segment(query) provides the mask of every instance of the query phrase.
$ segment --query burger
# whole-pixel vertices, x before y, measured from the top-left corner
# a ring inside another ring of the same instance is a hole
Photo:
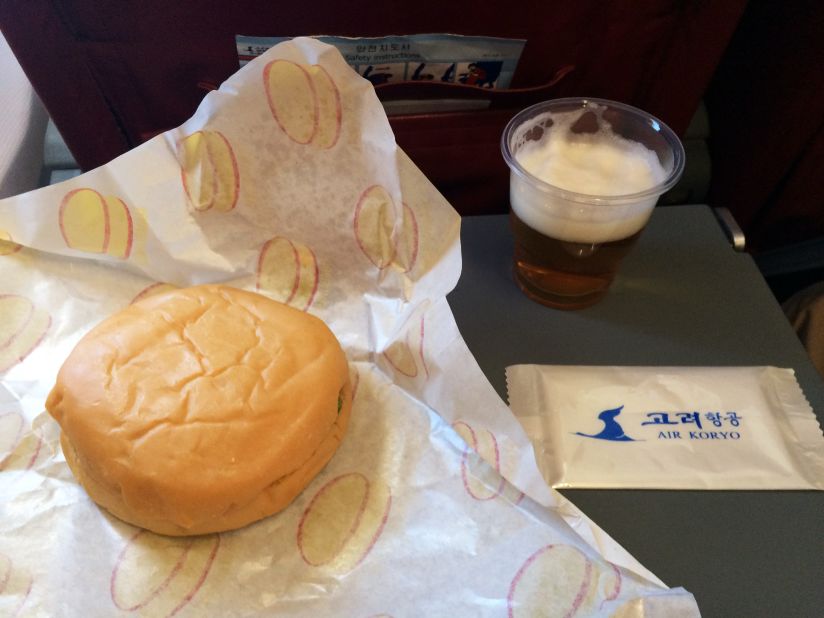
[[[70,469],[94,502],[123,521],[161,534],[177,536],[205,534],[239,528],[283,510],[305,488],[334,455],[345,435],[353,401],[346,358],[336,337],[321,319],[255,293],[218,285],[207,285],[174,290],[140,300],[101,322],[79,341],[60,369],[45,406],[61,427],[60,443]]]

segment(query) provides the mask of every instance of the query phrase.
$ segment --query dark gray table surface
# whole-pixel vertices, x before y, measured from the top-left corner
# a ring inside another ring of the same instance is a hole
[[[448,299],[463,337],[490,382],[506,402],[505,366],[522,363],[593,365],[663,365],[732,366],[769,365],[792,368],[820,422],[824,425],[824,385],[750,256],[733,250],[709,207],[703,206],[658,207],[633,253],[626,260],[607,298],[594,307],[572,312],[549,309],[528,300],[516,287],[511,274],[512,241],[506,216],[464,217],[461,232],[463,267],[460,281]],[[682,586],[694,594],[704,617],[773,616],[824,617],[824,491],[714,491],[566,490],[562,493],[669,586]]]

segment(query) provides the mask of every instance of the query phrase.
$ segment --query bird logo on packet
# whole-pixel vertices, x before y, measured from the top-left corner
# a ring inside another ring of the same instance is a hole
[[[632,438],[625,434],[624,430],[618,421],[617,418],[623,409],[623,405],[617,408],[605,410],[598,414],[598,418],[603,424],[601,431],[596,434],[589,434],[575,431],[575,435],[596,439],[612,441],[636,441],[636,439]]]
[[[342,123],[342,110],[340,93],[334,81],[321,65],[306,65],[280,59],[271,62],[263,68],[263,81],[270,110],[279,127],[293,142],[325,150],[330,149],[336,144],[340,135]]]
[[[324,568],[340,574],[348,573],[363,561],[376,544],[386,525],[390,512],[392,500],[390,488],[381,480],[370,479],[357,471],[335,477],[318,490],[301,517],[297,531],[297,545],[304,562],[311,566]]]

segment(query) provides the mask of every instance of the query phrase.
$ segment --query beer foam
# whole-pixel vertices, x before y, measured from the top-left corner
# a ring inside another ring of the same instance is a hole
[[[668,173],[654,152],[643,145],[614,133],[609,123],[598,117],[598,130],[591,133],[573,133],[570,128],[586,113],[598,113],[591,110],[547,114],[537,117],[515,136],[520,145],[514,156],[521,167],[534,177],[563,191],[597,197],[628,196],[646,191],[664,182]],[[535,188],[527,180],[513,173],[511,183],[511,203],[516,215],[533,228],[547,235],[573,242],[596,243],[622,239],[636,233],[645,225],[658,198],[657,194],[634,200],[619,200],[619,204],[597,204],[593,206],[566,198],[563,194]],[[530,127],[545,126],[541,139],[526,141]]]

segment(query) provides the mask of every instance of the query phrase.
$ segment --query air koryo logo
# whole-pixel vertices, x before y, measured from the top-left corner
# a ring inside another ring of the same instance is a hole
[[[626,434],[617,419],[623,408],[623,405],[617,408],[605,410],[598,414],[598,419],[603,423],[603,427],[599,433],[595,434],[590,434],[579,432],[575,432],[575,434],[584,437],[602,440],[626,442],[629,441],[639,441]]]
[[[648,432],[646,425],[655,430],[657,439],[669,441],[680,440],[738,440],[742,438],[743,416],[736,411],[731,410],[726,412],[716,411],[657,411],[644,413],[646,420],[640,423],[640,427],[631,427],[632,431]],[[623,409],[623,405],[616,408],[605,410],[597,415],[603,426],[600,432],[592,434],[578,431],[574,435],[594,439],[621,442],[646,441],[628,436],[617,418]],[[711,423],[713,430],[704,430],[704,423]],[[647,438],[654,438],[647,433]]]

